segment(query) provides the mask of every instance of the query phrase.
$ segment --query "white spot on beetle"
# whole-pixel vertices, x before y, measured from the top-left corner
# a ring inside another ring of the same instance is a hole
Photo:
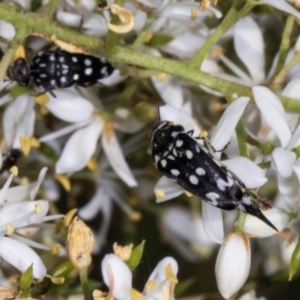
[[[196,170],[196,174],[198,174],[200,176],[207,174],[206,173],[204,169],[199,167],[200,168],[196,168],[195,172]]]
[[[172,173],[174,176],[178,176],[180,174],[179,170],[175,169],[171,169],[170,173],[171,171],[171,175]]]
[[[189,178],[190,183],[194,184],[192,185],[197,185],[199,181],[197,177],[194,175],[190,175]]]
[[[181,147],[183,145],[183,141],[181,140],[177,140],[176,143],[176,147]]]
[[[162,167],[165,168],[167,164],[167,160],[166,159],[162,159],[160,163],[161,163]]]
[[[186,150],[186,155],[188,159],[192,159],[193,158],[193,154],[191,150]]]

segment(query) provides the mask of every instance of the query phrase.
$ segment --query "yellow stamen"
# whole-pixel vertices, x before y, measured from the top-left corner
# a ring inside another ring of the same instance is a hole
[[[168,280],[173,283],[177,284],[178,282],[178,280],[174,273],[173,268],[172,270],[172,265],[170,264],[168,264],[165,269],[165,274]]]
[[[202,130],[199,136],[199,137],[203,139],[204,137],[205,139],[208,135],[207,131],[203,130]]]
[[[67,227],[68,227],[73,219],[73,218],[77,212],[78,209],[76,208],[71,210],[65,215],[64,222],[64,226]]]
[[[36,204],[35,207],[35,213],[38,215],[42,213],[42,206],[40,204]]]
[[[20,139],[21,147],[22,150],[25,156],[27,156],[29,153],[31,148],[30,137],[26,136],[22,136],[18,139]]]
[[[14,227],[11,223],[7,223],[6,226],[6,235],[9,236],[13,234],[14,232]]]
[[[147,33],[146,31],[144,38],[144,42],[146,43],[150,42],[150,41],[153,37],[153,32],[149,31]]]
[[[21,185],[25,185],[29,184],[29,178],[24,176],[24,178],[23,176],[20,180]]]
[[[193,9],[191,11],[191,20],[195,20],[197,18],[198,12],[197,10]]]
[[[164,73],[159,73],[156,77],[159,82],[161,82],[165,80],[168,76],[168,74]]]
[[[136,290],[132,288],[130,292],[130,293],[132,300],[143,300],[144,298],[143,294]]]
[[[96,160],[92,158],[88,161],[87,165],[88,169],[92,171],[96,171],[98,168],[98,164]]]
[[[142,217],[141,213],[136,211],[132,212],[129,216],[130,220],[135,221],[140,221]]]
[[[25,58],[25,49],[23,45],[20,45],[16,50],[13,57],[13,61],[17,60],[19,58]]]
[[[39,94],[41,95],[37,95],[34,99],[36,103],[43,106],[47,104],[48,103],[50,99],[48,95],[46,94]]]
[[[186,190],[183,190],[185,194],[189,197],[192,197],[193,195],[193,194]]]
[[[61,277],[54,277],[56,278],[52,277],[51,278],[51,282],[54,284],[58,284],[56,285],[63,284],[65,282],[65,278]]]
[[[114,253],[124,261],[128,261],[132,253],[133,244],[130,244],[125,246],[121,246],[117,244],[117,242],[116,241],[113,245],[113,249]]]
[[[59,255],[61,250],[61,245],[57,243],[53,245],[51,250],[51,254],[54,255]]]
[[[35,148],[39,148],[40,147],[40,143],[35,137],[31,137],[30,139],[30,143],[31,147]]]
[[[163,189],[155,189],[154,192],[156,196],[157,199],[163,199],[165,197],[165,193]]]
[[[59,174],[55,174],[54,177],[63,187],[68,193],[71,189],[71,185],[70,181],[65,175]]]
[[[146,289],[147,291],[151,291],[155,288],[156,284],[156,282],[153,278],[153,280],[148,281],[146,285]]]
[[[15,166],[14,166],[10,168],[10,172],[14,177],[18,176],[18,168]]]

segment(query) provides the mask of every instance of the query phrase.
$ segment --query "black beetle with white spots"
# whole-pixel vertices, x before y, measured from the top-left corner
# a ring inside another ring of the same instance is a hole
[[[106,59],[79,53],[72,53],[61,50],[51,50],[47,51],[41,51],[34,56],[30,65],[24,58],[18,58],[13,65],[8,68],[7,74],[10,79],[15,81],[22,86],[26,86],[30,83],[31,79],[37,87],[42,89],[46,92],[48,91],[53,94],[52,90],[58,88],[63,88],[71,86],[75,84],[85,87],[98,83],[103,79],[109,76],[113,73],[114,69],[110,63]]]
[[[168,121],[162,121],[155,126],[150,135],[149,140],[155,166],[167,177],[178,184],[185,190],[200,198],[204,201],[216,207],[226,210],[232,210],[236,209],[245,212],[258,218],[277,231],[276,227],[264,216],[256,202],[261,201],[258,197],[247,189],[242,181],[212,156],[205,147],[200,144],[192,135],[194,131],[185,132],[183,126],[174,124]]]

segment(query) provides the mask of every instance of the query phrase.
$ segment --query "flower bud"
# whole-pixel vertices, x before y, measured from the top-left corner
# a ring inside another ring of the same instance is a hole
[[[91,261],[91,253],[95,245],[95,242],[93,234],[90,229],[90,228],[86,226],[84,222],[77,217],[75,217],[69,227],[67,239],[67,250],[69,258],[71,262],[75,268],[80,269],[86,268],[90,265]]]

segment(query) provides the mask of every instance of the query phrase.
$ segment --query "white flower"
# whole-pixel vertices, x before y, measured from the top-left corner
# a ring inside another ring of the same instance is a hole
[[[143,294],[145,300],[174,300],[174,289],[175,285],[178,281],[176,277],[178,270],[177,262],[171,257],[166,257],[160,261],[151,274],[145,286]],[[132,275],[126,264],[115,254],[109,254],[104,257],[101,265],[102,273],[105,284],[109,287],[109,294],[116,298],[116,300],[132,300],[132,294],[136,293],[136,291],[132,290]]]
[[[130,187],[136,186],[136,182],[126,162],[121,148],[114,131],[113,125],[126,132],[132,132],[135,125],[134,130],[138,130],[144,125],[135,120],[134,116],[129,112],[118,115],[118,122],[106,122],[102,120],[100,115],[96,115],[97,112],[95,106],[93,105],[83,97],[66,91],[59,91],[59,98],[52,97],[47,106],[52,113],[58,117],[66,121],[75,123],[43,137],[39,139],[42,143],[49,141],[76,130],[68,140],[56,164],[56,173],[72,173],[84,168],[92,156],[95,152],[100,136],[101,138],[102,146],[112,167],[122,180]]]
[[[16,148],[21,149],[20,137],[24,136],[31,137],[33,134],[35,117],[35,113],[33,107],[34,103],[32,98],[29,94],[25,94],[16,98],[9,106],[5,111],[3,117],[3,124],[5,140],[7,145],[12,148]]]
[[[132,278],[132,274],[127,266],[117,255],[113,254],[107,254],[102,261],[101,266],[102,273],[104,282],[110,289],[109,293],[118,300],[131,300],[130,291],[131,293]]]
[[[215,269],[217,281],[218,288],[222,296],[226,299],[228,299],[234,294],[242,287],[246,280],[248,276],[250,269],[251,250],[249,241],[245,234],[232,232],[226,238],[223,245],[220,249],[218,255]]]
[[[170,243],[180,252],[182,256],[190,261],[196,261],[202,257],[208,257],[212,252],[214,244],[210,238],[207,235],[204,229],[203,221],[200,215],[192,213],[185,209],[181,207],[177,207],[173,206],[168,208],[164,213],[161,220],[162,226],[163,234],[168,241]]]
[[[9,188],[12,178],[12,173],[0,191],[0,201],[1,205],[0,210],[0,241],[1,245],[0,250],[0,256],[18,269],[23,272],[33,263],[33,273],[35,278],[41,278],[45,276],[46,270],[44,265],[40,258],[30,247],[34,247],[46,250],[49,250],[49,248],[26,238],[16,232],[23,228],[29,228],[48,221],[63,217],[63,215],[58,215],[46,216],[49,208],[48,202],[44,200],[40,200],[32,201],[35,197],[41,183],[45,175],[47,169],[45,168],[41,170],[38,181],[26,185]]]

